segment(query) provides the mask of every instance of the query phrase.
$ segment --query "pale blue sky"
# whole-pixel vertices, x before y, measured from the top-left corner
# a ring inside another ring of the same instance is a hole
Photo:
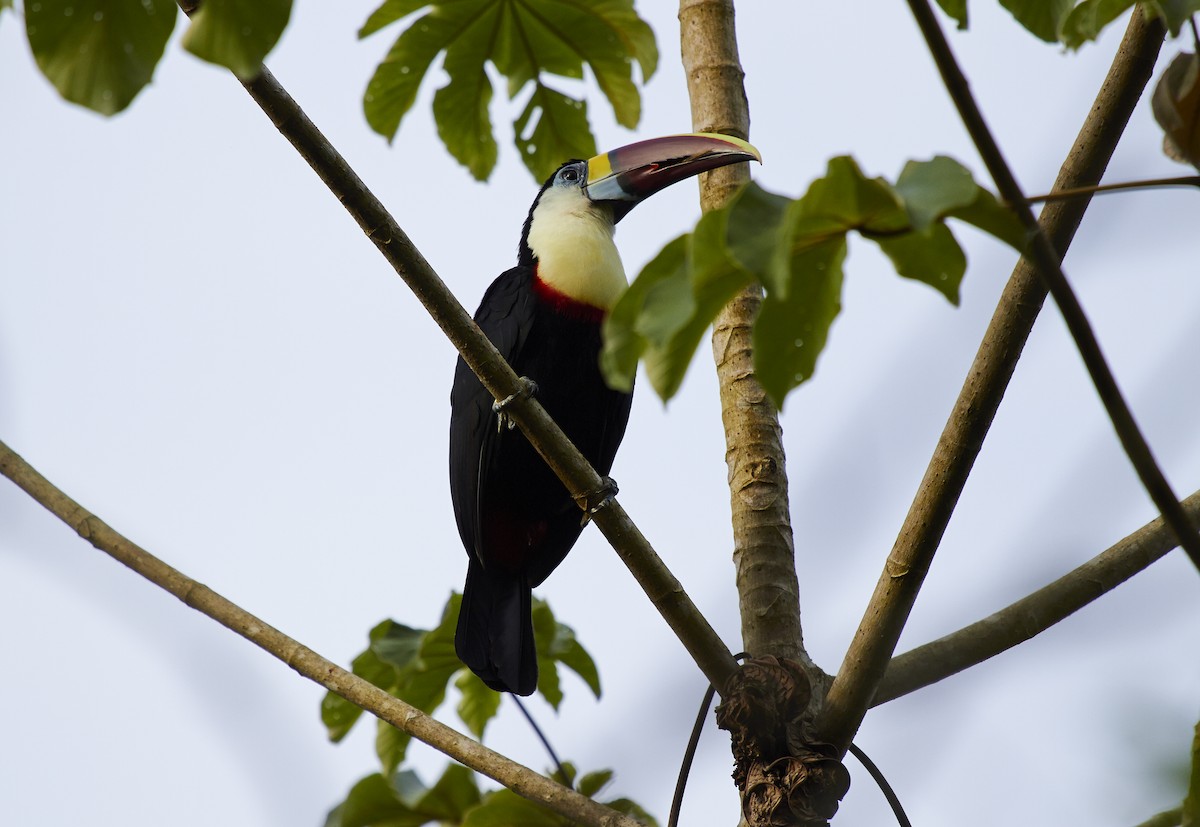
[[[14,15],[0,19],[0,436],[58,485],[134,541],[332,659],[347,663],[381,617],[428,627],[466,570],[446,492],[445,439],[453,351],[401,282],[232,78],[171,46],[151,85],[123,115],[108,121],[62,102],[35,70]],[[7,713],[0,752],[0,807],[16,825],[317,825],[353,782],[376,768],[369,722],[337,748],[326,743],[316,710],[323,691],[99,554],[9,485],[0,483],[0,650],[8,657],[0,698]],[[887,772],[918,825],[1133,824],[1171,803],[1153,776],[1161,760],[1182,757],[1200,708],[1200,578],[1178,551],[1129,585],[1017,652],[870,714],[857,740]],[[814,381],[790,397],[784,417],[807,646],[825,670],[836,670],[1014,259],[1010,250],[965,229],[970,268],[957,311],[926,287],[897,279],[868,244],[852,242],[844,306]],[[1053,309],[1039,323],[900,647],[909,648],[1000,607],[1094,554],[1153,517]],[[905,159],[950,153],[984,177],[902,4],[746,2],[738,19],[755,142],[766,162],[753,173],[766,188],[797,196],[835,154],[852,153],[867,172],[894,177]],[[470,310],[490,280],[513,262],[520,226],[537,188],[505,141],[494,181],[479,186],[439,146],[428,110],[429,83],[391,148],[367,129],[357,100],[389,37],[354,40],[371,2],[301,3],[269,66],[385,203]],[[1066,265],[1116,372],[1163,466],[1181,496],[1200,487],[1200,295],[1195,246],[1200,197],[1189,190],[1110,197],[1095,202]],[[606,694],[598,705],[572,677],[560,716],[534,705],[560,753],[586,769],[616,768],[612,795],[630,795],[663,818],[703,680],[596,530],[591,530],[540,592],[599,661]],[[623,503],[733,650],[740,649],[719,411],[706,345],[678,397],[665,410],[643,382],[615,473]],[[1073,57],[1033,39],[990,2],[974,2],[975,30],[952,38],[990,121],[1027,189],[1045,191],[1092,100],[1124,26]],[[690,128],[673,4],[642,2],[663,53],[636,134],[616,127],[603,100],[590,100],[601,148]],[[618,244],[631,274],[699,215],[692,183],[659,194],[620,225]],[[685,801],[685,824],[736,823],[727,738],[707,729]],[[1109,171],[1110,181],[1186,173],[1159,153],[1160,136],[1143,101]],[[513,707],[505,705],[486,742],[537,768],[547,762]],[[883,798],[856,765],[839,825],[887,824]],[[410,755],[428,781],[442,758],[418,745]],[[502,133],[518,110],[498,96],[492,111]]]

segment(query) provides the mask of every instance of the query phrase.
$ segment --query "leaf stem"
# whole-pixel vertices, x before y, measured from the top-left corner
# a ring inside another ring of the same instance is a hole
[[[1169,177],[1064,189],[1025,198],[1026,203],[1040,203],[1121,191],[1184,186],[1200,187],[1200,176],[1191,176]]]

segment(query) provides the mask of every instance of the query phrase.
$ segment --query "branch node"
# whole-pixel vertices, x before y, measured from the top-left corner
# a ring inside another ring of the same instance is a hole
[[[809,705],[813,695],[811,682],[802,664],[772,655],[749,659],[731,679],[716,712],[717,726],[730,732],[736,764],[733,779],[742,793],[743,815],[749,827],[773,827],[777,825],[824,825],[835,813],[849,787],[850,777],[832,745],[813,742],[810,737]]]

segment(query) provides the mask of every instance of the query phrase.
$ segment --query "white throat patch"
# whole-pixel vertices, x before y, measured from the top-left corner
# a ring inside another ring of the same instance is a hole
[[[538,262],[538,277],[556,291],[573,300],[609,311],[628,284],[623,267],[613,240],[614,227],[609,209],[591,202],[581,190],[572,187],[552,187],[544,192],[534,211],[527,242]]]

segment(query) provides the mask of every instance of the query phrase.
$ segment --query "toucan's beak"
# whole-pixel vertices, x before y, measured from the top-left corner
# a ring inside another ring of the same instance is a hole
[[[588,162],[588,175],[585,192],[592,201],[614,202],[614,220],[618,220],[636,204],[653,194],[673,184],[703,172],[742,161],[756,160],[761,163],[761,154],[750,143],[731,136],[706,133],[697,133],[661,137],[634,143],[591,158]]]

